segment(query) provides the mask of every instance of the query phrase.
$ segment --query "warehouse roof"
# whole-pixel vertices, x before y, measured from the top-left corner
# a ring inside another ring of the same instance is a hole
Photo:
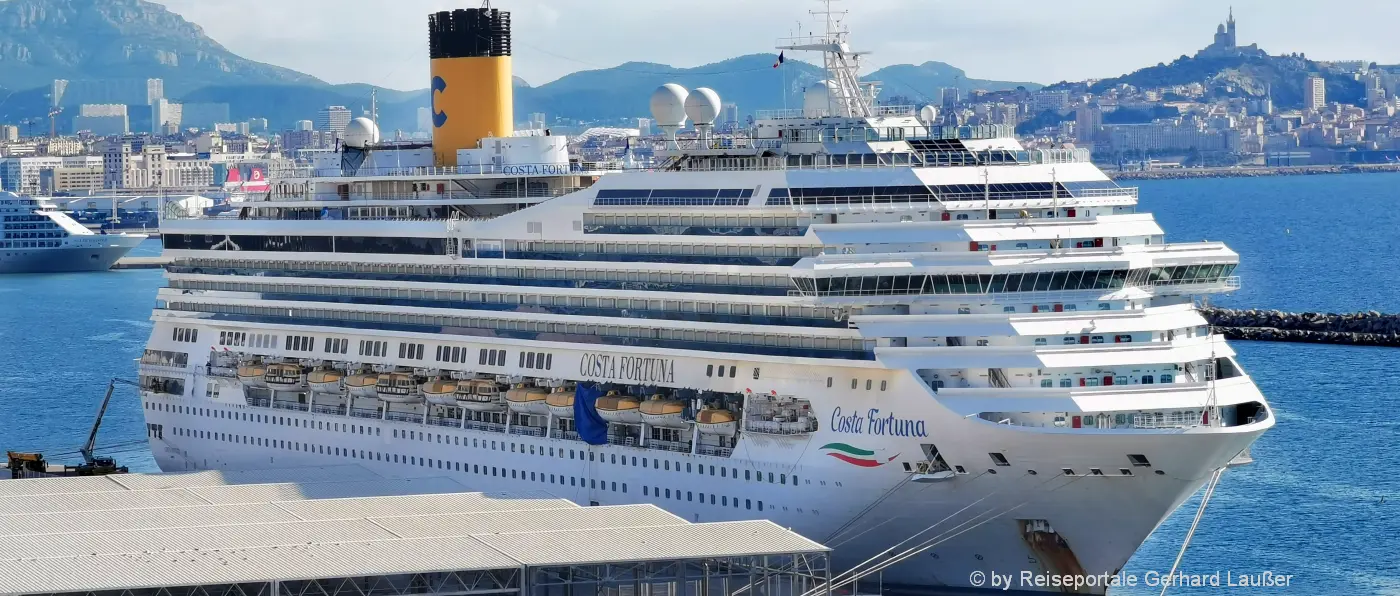
[[[514,493],[470,493],[448,478],[386,479],[358,466],[340,466],[328,473],[324,468],[254,472],[124,476],[0,481],[0,524],[0,593],[54,593],[326,578],[749,555],[827,552],[822,546],[766,521],[693,524],[649,504],[585,508],[542,491]]]

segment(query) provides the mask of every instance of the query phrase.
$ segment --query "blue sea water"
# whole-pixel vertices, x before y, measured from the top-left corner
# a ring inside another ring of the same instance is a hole
[[[1239,358],[1277,410],[1278,425],[1254,446],[1255,465],[1227,471],[1180,566],[1187,574],[1291,574],[1287,587],[1232,589],[1234,593],[1400,594],[1400,415],[1396,415],[1393,382],[1400,374],[1400,349],[1234,342]],[[1400,173],[1142,182],[1142,209],[1154,212],[1173,242],[1223,240],[1241,255],[1242,290],[1212,303],[1227,306],[1344,312],[1362,310],[1400,311]],[[108,377],[132,375],[151,326],[149,318],[161,271],[142,270],[84,274],[0,276],[0,448],[73,454],[86,435]],[[136,471],[153,471],[139,405],[129,391],[119,390],[102,428],[99,445]],[[1123,571],[1140,578],[1170,569],[1197,507],[1199,494],[1159,528]],[[1114,594],[1157,594],[1161,588],[1141,586],[1113,590]],[[1224,588],[1178,587],[1171,594],[1209,594]],[[158,244],[150,241],[133,254],[158,254]]]

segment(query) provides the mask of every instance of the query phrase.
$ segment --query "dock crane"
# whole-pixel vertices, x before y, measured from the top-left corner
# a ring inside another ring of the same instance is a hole
[[[97,437],[100,427],[111,398],[118,383],[140,389],[140,384],[134,381],[120,378],[112,378],[109,382],[108,386],[86,441],[78,450],[84,461],[79,465],[51,469],[41,453],[7,452],[10,476],[16,478],[82,476],[91,476],[128,473],[128,468],[118,466],[112,457],[98,457],[94,454]]]

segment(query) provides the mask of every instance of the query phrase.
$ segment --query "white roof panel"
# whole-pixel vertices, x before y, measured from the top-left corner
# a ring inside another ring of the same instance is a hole
[[[826,551],[824,547],[766,520],[663,526],[479,535],[475,536],[484,543],[526,564],[535,566],[658,560],[715,556],[733,556]]]
[[[129,490],[253,484],[286,483],[291,482],[301,484],[363,480],[379,480],[381,476],[357,464],[314,467],[297,467],[268,470],[238,470],[159,474],[135,474],[117,475],[105,477]]]
[[[429,477],[427,478],[363,480],[344,482],[325,482],[304,484],[286,483],[199,487],[185,489],[212,504],[309,500],[423,494],[452,493],[462,492],[468,488],[453,480],[445,477]]]
[[[535,509],[579,508],[576,504],[541,491],[528,491],[519,493],[466,493],[422,495],[407,500],[392,497],[282,502],[278,506],[302,519],[341,519],[359,517],[383,517],[417,515],[434,515],[471,512],[512,511]]]
[[[0,536],[11,536],[73,532],[113,531],[146,528],[159,528],[246,523],[252,520],[263,522],[299,521],[298,517],[274,504],[253,503],[234,505],[215,505],[46,513],[40,514],[12,513],[0,516]]]
[[[531,510],[485,513],[481,512],[381,518],[374,518],[373,522],[397,535],[408,538],[458,536],[491,533],[597,529],[624,527],[687,525],[685,520],[656,507],[648,505],[631,505],[581,508],[570,503],[571,507],[564,509]]]

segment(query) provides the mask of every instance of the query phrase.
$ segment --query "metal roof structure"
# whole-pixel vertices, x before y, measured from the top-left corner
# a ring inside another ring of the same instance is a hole
[[[353,577],[524,569],[530,567],[747,556],[825,554],[828,549],[767,521],[692,524],[652,505],[584,507],[541,491],[517,493],[472,493],[448,478],[385,479],[356,465],[331,468],[286,469],[267,472],[218,472],[0,481],[0,594],[62,593]]]

